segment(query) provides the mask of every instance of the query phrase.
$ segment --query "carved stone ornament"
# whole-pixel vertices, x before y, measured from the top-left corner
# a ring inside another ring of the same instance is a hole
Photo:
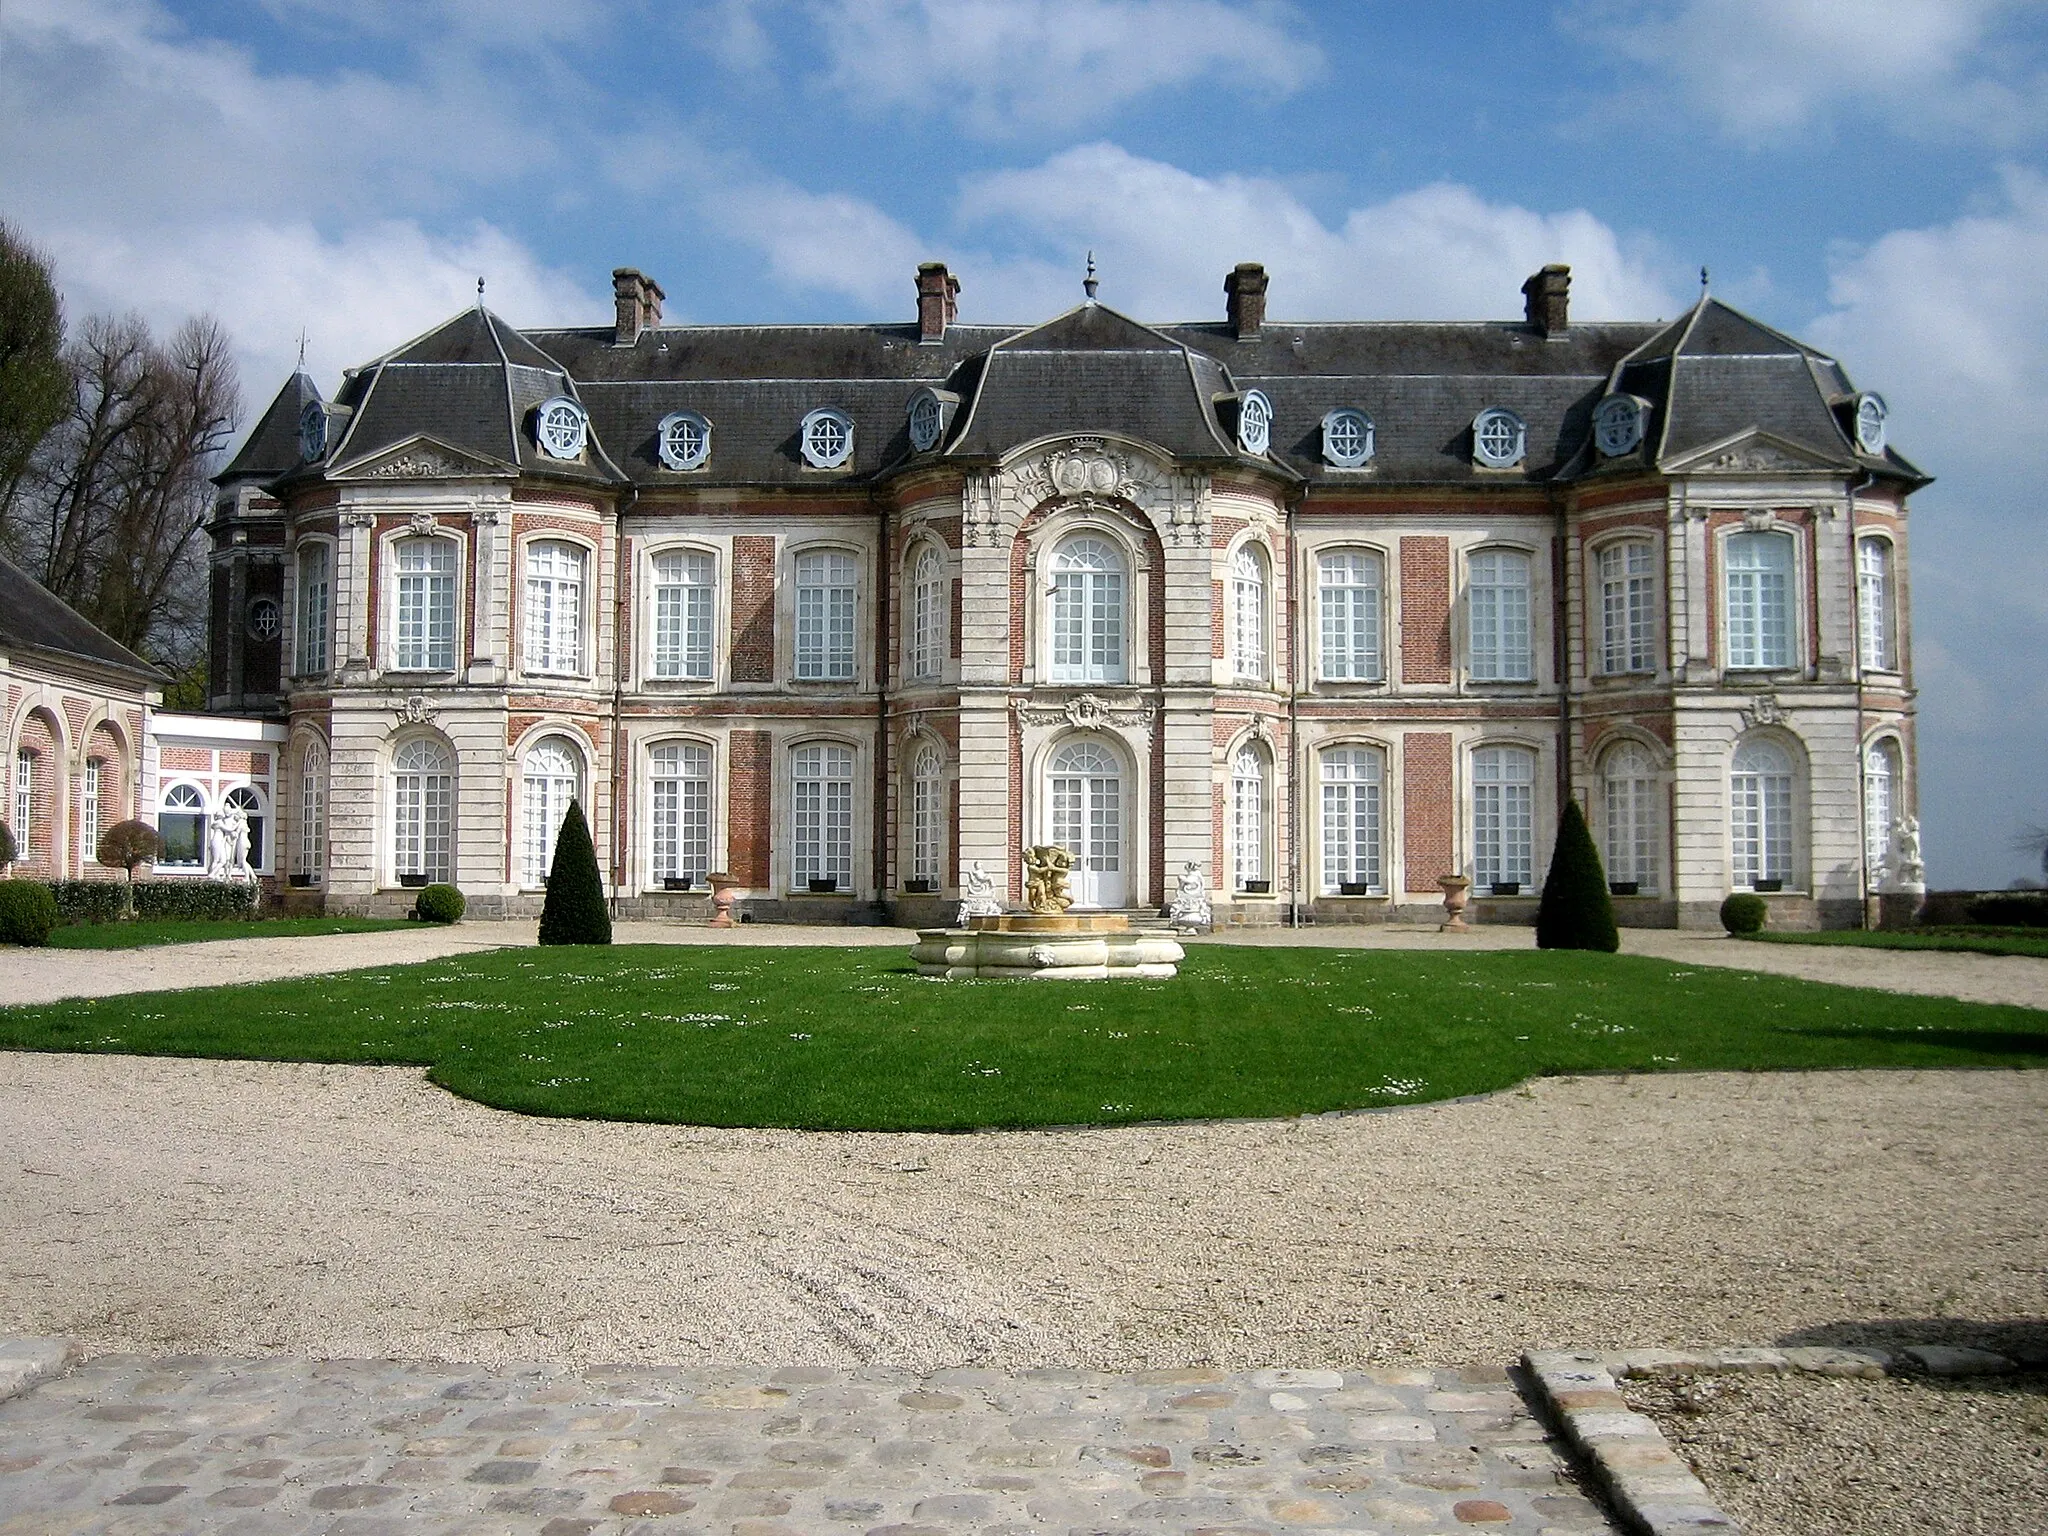
[[[497,507],[478,507],[473,509],[471,516],[474,526],[481,528],[495,528],[501,523],[504,513]]]
[[[1752,443],[1727,450],[1698,467],[1709,472],[1739,473],[1746,472],[1778,472],[1811,469],[1812,465],[1767,444]]]
[[[347,511],[340,516],[340,523],[342,527],[368,530],[373,528],[375,523],[375,515],[367,511]]]
[[[1752,532],[1765,532],[1771,530],[1775,522],[1774,513],[1767,509],[1749,509],[1744,514],[1744,525],[1746,530]]]
[[[413,725],[423,725],[431,721],[436,712],[435,706],[422,695],[415,694],[406,698],[397,711],[402,723]]]
[[[463,472],[463,466],[448,456],[430,448],[419,447],[398,455],[363,472],[367,477],[385,479],[416,479],[448,477]]]
[[[963,492],[963,544],[968,547],[996,547],[1000,541],[1002,525],[999,490],[999,477],[993,471],[979,471],[968,475]]]
[[[1019,706],[1021,723],[1033,726],[1055,726],[1063,724],[1076,730],[1097,730],[1115,727],[1149,727],[1157,716],[1157,703],[1134,696],[1111,701],[1091,693],[1085,693],[1053,706]]]
[[[1752,729],[1762,726],[1775,726],[1783,724],[1788,717],[1776,695],[1772,693],[1764,693],[1756,696],[1750,705],[1740,712],[1747,728]]]
[[[438,527],[438,522],[434,514],[426,511],[416,511],[408,518],[408,528],[413,534],[424,536],[432,535]]]

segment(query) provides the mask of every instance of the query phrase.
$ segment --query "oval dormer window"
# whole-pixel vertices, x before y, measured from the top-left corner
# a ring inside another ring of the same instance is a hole
[[[695,412],[681,411],[664,416],[658,426],[657,445],[659,460],[665,468],[676,471],[694,470],[703,467],[708,461],[711,430],[708,420]]]
[[[1644,433],[1643,403],[1635,397],[1623,394],[1613,394],[1602,400],[1594,412],[1594,431],[1596,446],[1601,454],[1608,457],[1618,457],[1634,451],[1642,441]]]
[[[912,448],[920,453],[929,451],[937,445],[947,423],[947,414],[944,403],[935,391],[927,388],[918,391],[910,404],[908,416],[908,434]]]
[[[1356,409],[1345,408],[1331,411],[1323,420],[1323,455],[1326,462],[1334,467],[1347,468],[1362,468],[1371,461],[1375,450],[1375,428],[1370,418]]]
[[[1521,418],[1512,411],[1502,408],[1490,408],[1478,414],[1473,423],[1475,460],[1482,466],[1493,468],[1510,468],[1520,463],[1524,456],[1526,444],[1526,427]]]
[[[810,413],[803,419],[800,437],[801,452],[805,463],[813,468],[832,469],[843,467],[850,460],[853,448],[853,425],[850,418],[842,412],[831,408],[821,408]]]
[[[560,460],[573,460],[582,455],[586,444],[588,425],[587,414],[579,404],[565,397],[556,397],[542,403],[537,409],[535,433],[538,445],[547,456]]]
[[[310,463],[320,460],[326,454],[328,429],[327,413],[322,403],[315,400],[308,402],[302,411],[299,424],[300,444],[303,460]]]
[[[1247,454],[1264,455],[1269,447],[1273,410],[1270,402],[1259,390],[1246,391],[1241,398],[1238,412],[1237,431],[1239,447]]]
[[[1855,433],[1858,447],[1866,454],[1874,457],[1883,455],[1886,446],[1888,409],[1882,397],[1875,394],[1865,393],[1857,399],[1855,419]]]

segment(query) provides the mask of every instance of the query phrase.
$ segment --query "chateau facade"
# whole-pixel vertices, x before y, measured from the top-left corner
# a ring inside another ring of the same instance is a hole
[[[1189,863],[1206,876],[1220,922],[1411,920],[1439,913],[1441,876],[1471,876],[1480,918],[1526,919],[1544,874],[1563,796],[1581,798],[1627,923],[1708,924],[1729,890],[1764,890],[1786,924],[1855,924],[1898,876],[1915,788],[1905,500],[1926,478],[1886,444],[1884,406],[1827,357],[1706,297],[1673,323],[1572,323],[1565,268],[1534,274],[1517,322],[1296,324],[1268,319],[1263,268],[1228,273],[1221,323],[1145,326],[1090,300],[1034,329],[960,325],[953,275],[919,268],[914,325],[671,327],[654,281],[621,269],[612,326],[521,333],[479,306],[350,374],[331,402],[302,373],[288,383],[223,476],[213,535],[212,709],[283,724],[264,871],[328,910],[392,910],[428,878],[460,884],[478,915],[536,911],[558,820],[579,799],[622,913],[692,915],[707,871],[730,871],[755,917],[940,919],[975,860],[1016,900],[1025,843],[1066,843],[1081,906],[1158,911]]]

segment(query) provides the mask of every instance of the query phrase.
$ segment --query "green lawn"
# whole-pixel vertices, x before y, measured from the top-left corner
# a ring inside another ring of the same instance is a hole
[[[1938,950],[2048,958],[2048,930],[1961,926],[1895,932],[1850,930],[1817,932],[1765,932],[1741,937],[1773,943],[1846,946],[1889,949]]]
[[[406,920],[335,917],[205,920],[158,919],[59,926],[49,937],[48,947],[79,950],[122,949],[225,939],[313,936],[380,931],[415,926]]]
[[[2030,1067],[2048,1064],[2048,1012],[1849,989],[1638,957],[1559,952],[1443,953],[1195,946],[1176,980],[1064,983],[924,981],[898,950],[622,947],[506,950],[310,979],[0,1010],[0,1047],[309,1061],[424,1064],[442,1086],[484,1103],[525,1113],[662,1122],[826,1128],[951,1129],[1293,1114],[1417,1102],[1499,1089],[1533,1075],[1584,1072],[1871,1067]]]

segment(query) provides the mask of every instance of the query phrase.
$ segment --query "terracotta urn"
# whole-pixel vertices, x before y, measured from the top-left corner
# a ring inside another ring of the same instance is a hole
[[[1468,903],[1471,883],[1469,878],[1459,875],[1440,876],[1439,884],[1442,890],[1446,919],[1440,926],[1440,932],[1465,932],[1470,930],[1463,916]]]
[[[717,928],[729,928],[734,926],[733,909],[738,891],[744,888],[744,884],[735,876],[727,872],[710,872],[705,877],[712,890],[714,913],[711,926]]]

